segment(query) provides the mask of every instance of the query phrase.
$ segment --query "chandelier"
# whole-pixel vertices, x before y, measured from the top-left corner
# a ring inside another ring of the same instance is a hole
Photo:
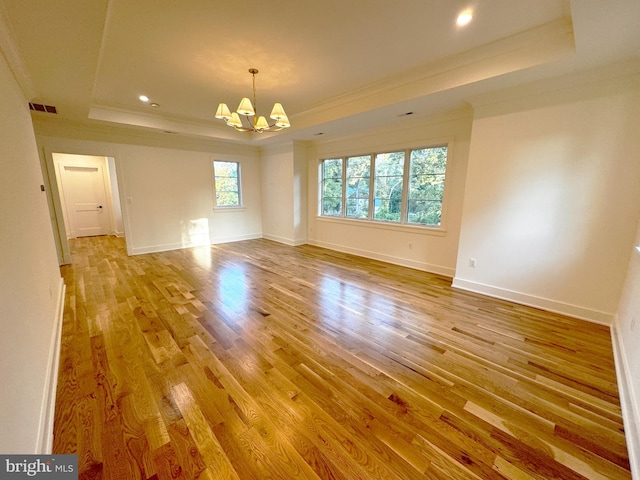
[[[215,114],[215,118],[224,120],[228,126],[232,127],[239,131],[261,133],[268,130],[275,131],[290,127],[288,118],[281,104],[275,103],[269,117],[276,121],[270,125],[264,116],[257,116],[255,78],[258,71],[255,67],[248,70],[252,74],[253,80],[253,102],[247,97],[242,98],[236,112],[231,112],[225,103],[220,103]],[[242,121],[240,115],[247,117],[245,122],[249,126],[245,126]]]

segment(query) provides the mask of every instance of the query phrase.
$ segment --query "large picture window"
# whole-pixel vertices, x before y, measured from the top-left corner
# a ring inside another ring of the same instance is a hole
[[[320,214],[324,216],[341,217],[364,220],[436,227],[441,226],[448,149],[446,145],[425,148],[401,150],[376,154],[326,159],[321,161],[321,176],[322,180]]]
[[[240,175],[240,166],[238,162],[220,161],[214,161],[214,178],[215,202],[217,207],[237,207],[241,206]]]

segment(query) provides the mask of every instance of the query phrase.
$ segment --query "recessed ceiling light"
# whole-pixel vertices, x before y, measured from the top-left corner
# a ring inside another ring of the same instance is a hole
[[[464,26],[470,23],[473,18],[473,14],[471,10],[465,10],[458,15],[456,22],[458,26]]]
[[[143,102],[148,102],[150,98],[145,95],[140,95],[139,98],[139,100]]]
[[[151,107],[158,108],[160,105],[157,103],[154,102],[150,104]]]

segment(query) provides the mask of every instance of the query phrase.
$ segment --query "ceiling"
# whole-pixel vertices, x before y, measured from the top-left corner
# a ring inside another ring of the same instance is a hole
[[[56,122],[150,130],[256,145],[287,140],[343,135],[362,128],[393,124],[462,107],[476,97],[510,87],[634,59],[640,55],[640,0],[335,0],[313,1],[273,0],[268,2],[251,0],[0,0],[0,46],[26,96],[33,102],[56,106]],[[277,133],[253,134],[237,132],[213,117],[219,102],[226,102],[233,111],[242,97],[252,95],[249,68],[256,68],[257,110],[267,115],[275,101],[283,103],[293,127]],[[465,9],[473,10],[474,20],[464,28],[456,26],[456,16]],[[137,99],[142,93],[160,106],[154,108]],[[50,114],[35,112],[36,120]]]

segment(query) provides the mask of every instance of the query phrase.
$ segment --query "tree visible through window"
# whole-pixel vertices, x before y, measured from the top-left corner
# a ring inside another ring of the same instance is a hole
[[[214,161],[215,196],[216,202],[216,206],[221,207],[236,207],[241,205],[240,188],[240,170],[239,163],[235,162],[221,161]]]
[[[414,225],[441,226],[448,147],[444,145],[426,148],[402,150],[393,152],[322,160],[321,166],[321,215],[380,221]]]
[[[401,220],[404,171],[404,163],[405,151],[400,152],[386,153],[376,155],[375,160],[375,172],[374,195],[375,202],[374,217],[375,220],[398,222]]]
[[[347,200],[346,207],[346,216],[354,218],[368,218],[369,214],[370,179],[371,161],[371,156],[367,155],[366,156],[352,157],[347,158],[346,175]]]
[[[342,167],[343,163],[341,158],[337,159],[328,159],[323,161],[322,176],[322,214],[329,216],[342,216],[342,200],[343,196],[342,189]]]
[[[412,151],[410,161],[407,222],[425,225],[441,225],[442,206],[447,156],[447,147],[436,147]]]

